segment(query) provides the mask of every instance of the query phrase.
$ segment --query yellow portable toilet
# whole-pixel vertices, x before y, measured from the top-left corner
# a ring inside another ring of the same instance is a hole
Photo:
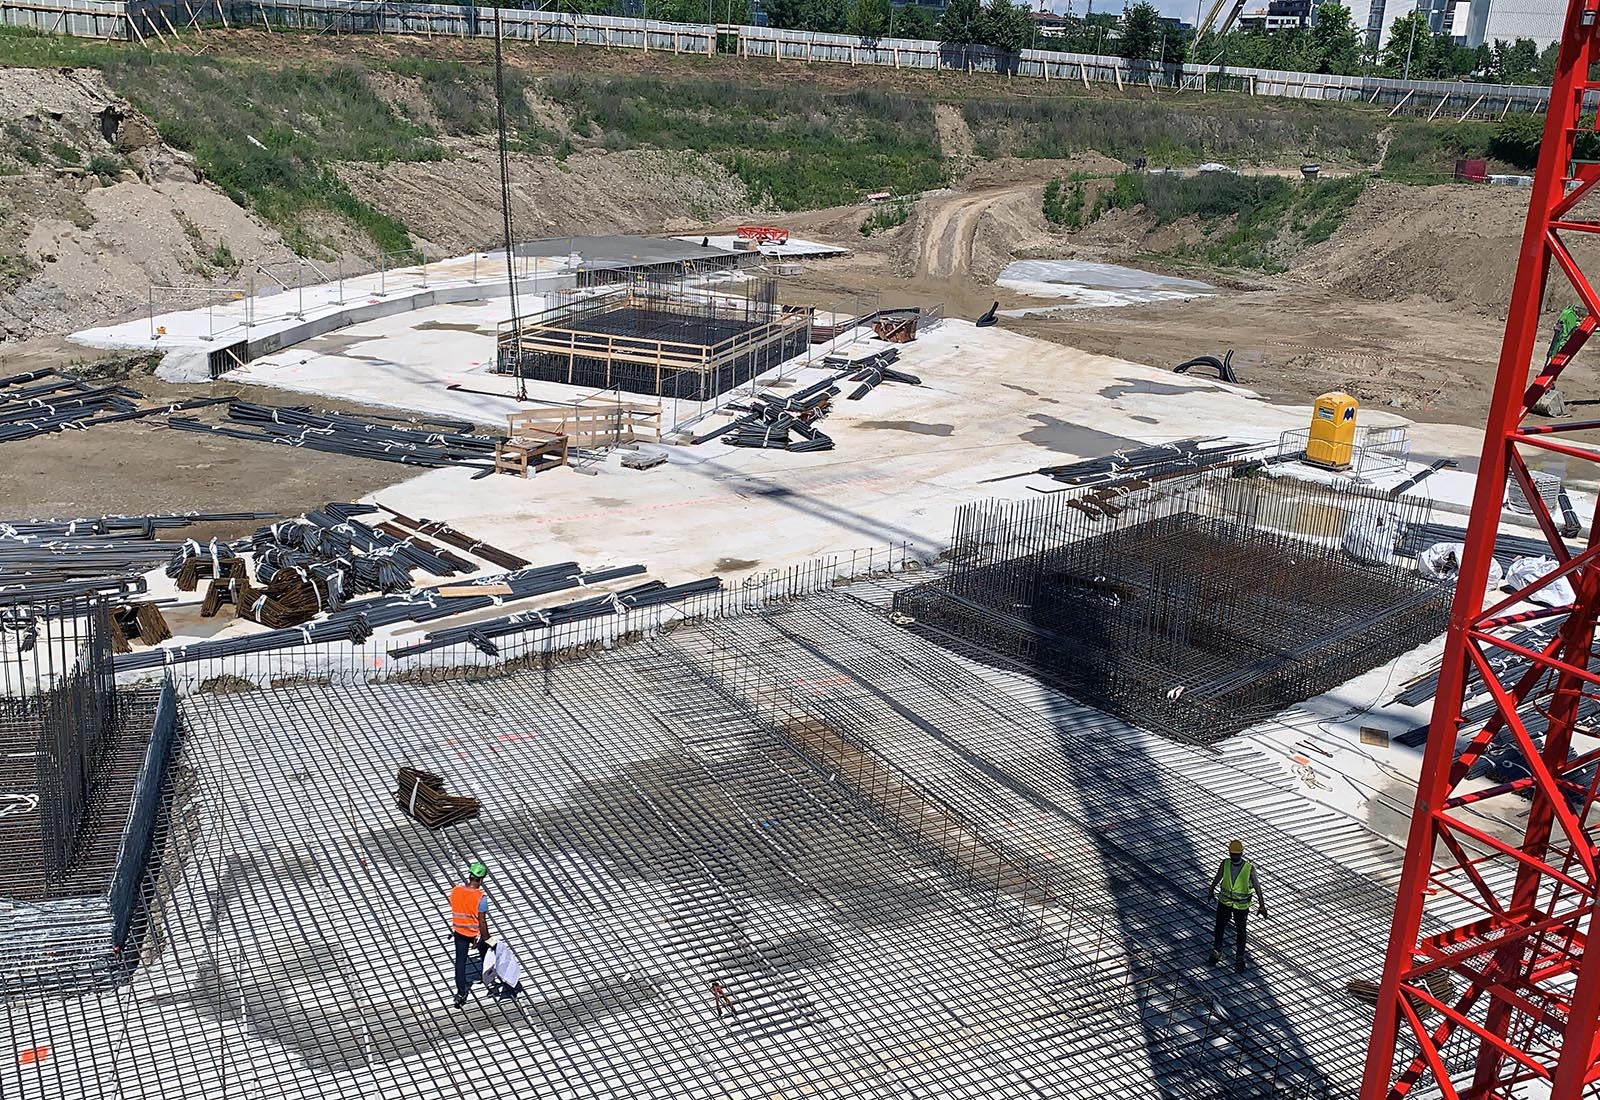
[[[1344,392],[1329,392],[1315,399],[1304,459],[1307,463],[1334,470],[1345,470],[1351,465],[1356,427],[1356,415],[1359,404],[1356,398]]]

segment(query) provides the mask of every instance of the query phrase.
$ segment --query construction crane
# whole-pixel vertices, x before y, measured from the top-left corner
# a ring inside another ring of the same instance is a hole
[[[1209,32],[1219,36],[1227,33],[1241,13],[1245,0],[1213,0],[1212,5],[1196,28],[1195,37],[1196,42]],[[1212,26],[1226,4],[1228,13],[1220,25]]]
[[[1490,407],[1488,423],[1362,1086],[1361,1100],[1433,1095],[1466,1100],[1501,1100],[1524,1095],[1570,1100],[1600,1095],[1600,952],[1587,953],[1588,936],[1600,933],[1597,911],[1597,765],[1600,754],[1586,718],[1600,692],[1600,664],[1593,655],[1600,604],[1600,515],[1593,517],[1586,544],[1569,548],[1530,474],[1530,459],[1560,456],[1581,480],[1596,477],[1600,447],[1582,435],[1600,428],[1596,419],[1530,423],[1529,412],[1558,380],[1600,322],[1600,299],[1567,245],[1600,227],[1586,201],[1600,182],[1600,164],[1575,161],[1577,137],[1594,129],[1581,118],[1585,93],[1600,88],[1588,75],[1599,58],[1596,0],[1572,0],[1568,8]],[[1520,486],[1556,565],[1514,593],[1487,605],[1484,597],[1507,485]],[[1519,747],[1526,769],[1470,789],[1464,781],[1491,745]],[[1577,324],[1569,314],[1532,368],[1544,302],[1577,301]],[[1501,809],[1501,819],[1526,820],[1520,840],[1490,833],[1478,811]],[[1467,693],[1487,692],[1493,713],[1476,733],[1462,710]]]

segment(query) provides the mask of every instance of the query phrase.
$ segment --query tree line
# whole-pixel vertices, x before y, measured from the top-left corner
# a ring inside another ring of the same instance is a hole
[[[1255,29],[1193,37],[1193,31],[1164,19],[1152,2],[1141,0],[1120,14],[1068,15],[1060,26],[1038,27],[1025,4],[1010,0],[950,0],[939,18],[919,3],[893,4],[890,0],[765,0],[764,8],[769,26],[814,32],[941,41],[953,45],[983,45],[1011,53],[1030,48],[1105,55],[1170,64],[1193,62],[1336,75],[1366,74],[1434,80],[1468,79],[1500,84],[1550,84],[1558,46],[1540,47],[1526,37],[1468,48],[1432,31],[1425,13],[1417,10],[1395,20],[1382,50],[1369,51],[1347,5],[1330,0],[1318,5],[1315,25],[1267,32]],[[556,0],[549,8],[576,13],[619,14],[682,22],[746,24],[752,20],[751,0]],[[522,0],[502,0],[508,7]]]

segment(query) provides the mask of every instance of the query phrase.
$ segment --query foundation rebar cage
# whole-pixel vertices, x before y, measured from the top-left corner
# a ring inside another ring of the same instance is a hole
[[[102,763],[117,728],[117,704],[111,658],[111,622],[105,601],[93,595],[42,601],[0,603],[0,736],[6,749],[0,767],[11,804],[7,806],[5,838],[8,872],[0,873],[0,881],[9,882],[15,874],[35,880],[33,887],[40,890],[60,881],[73,862],[89,820]]]
[[[775,282],[769,275],[745,279],[737,296],[699,287],[693,272],[635,272],[627,281],[599,290],[586,288],[556,292],[539,313],[502,322],[498,332],[496,369],[503,373],[521,372],[522,377],[588,388],[619,388],[636,393],[707,401],[802,353],[809,347],[810,315],[785,310],[777,303]]]
[[[957,513],[946,570],[937,580],[899,594],[895,608],[921,624],[1031,665],[1083,701],[1183,741],[1212,743],[1390,659],[1443,631],[1450,592],[1396,552],[1407,531],[1427,523],[1430,503],[1346,485],[1265,476],[1255,464],[1245,463],[1148,486],[1115,498],[1068,492],[1033,500],[970,504]]]

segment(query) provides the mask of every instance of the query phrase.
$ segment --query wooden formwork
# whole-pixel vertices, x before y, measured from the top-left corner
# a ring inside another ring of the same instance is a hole
[[[527,407],[508,415],[508,435],[515,437],[526,431],[562,434],[573,448],[600,448],[634,443],[659,441],[661,433],[661,408],[659,403],[644,403],[605,398],[601,396],[574,405],[556,404]]]

